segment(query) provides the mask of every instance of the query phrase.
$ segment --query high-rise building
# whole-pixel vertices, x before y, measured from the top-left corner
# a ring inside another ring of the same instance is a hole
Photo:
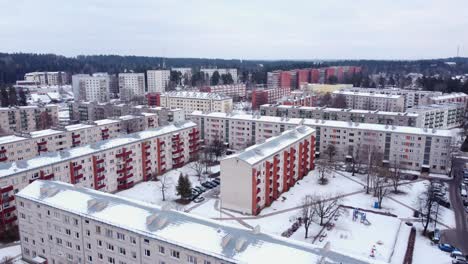
[[[24,80],[29,83],[33,83],[37,85],[48,85],[52,86],[59,85],[64,85],[69,83],[67,74],[65,72],[59,71],[57,72],[34,72],[26,73],[24,77]]]
[[[110,79],[108,73],[96,73],[91,76],[86,74],[78,74],[72,76],[72,86],[75,100],[82,101],[86,101],[105,102],[109,101],[110,85]]]
[[[144,96],[146,88],[145,81],[145,77],[144,73],[119,73],[118,77],[119,81],[119,91],[121,100],[129,101],[136,96]]]
[[[148,70],[147,73],[147,80],[148,92],[153,93],[160,93],[165,92],[170,80],[170,71],[168,70]]]

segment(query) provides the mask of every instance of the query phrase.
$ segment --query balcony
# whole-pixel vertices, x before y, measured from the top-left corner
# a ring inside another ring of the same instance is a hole
[[[110,130],[107,128],[105,128],[101,130],[102,133],[106,133]]]
[[[54,174],[52,173],[48,175],[42,175],[44,176],[40,177],[40,179],[45,180],[50,180],[54,178]]]
[[[77,141],[73,141],[72,144],[75,145],[80,145],[81,143],[81,141],[79,140]]]
[[[192,136],[200,134],[199,133],[199,131],[197,130],[191,130],[193,131],[189,132],[189,136]]]
[[[0,195],[0,204],[6,203],[8,202],[12,202],[15,198],[16,197],[12,196],[7,195],[2,197]]]
[[[77,171],[75,170],[79,170],[82,169],[82,165],[76,165],[78,166],[74,166],[73,169],[73,170]]]
[[[8,185],[10,186],[2,187],[0,189],[0,194],[6,193],[11,191],[13,190],[13,186],[12,185]]]
[[[150,145],[149,144],[145,144],[145,149],[150,149]]]
[[[13,212],[16,208],[13,204],[12,206],[6,207],[8,208],[3,208],[3,209],[2,213],[5,214]]]
[[[98,190],[99,190],[105,187],[106,185],[103,183],[99,184],[96,186],[97,191]]]
[[[133,158],[130,158],[125,161],[127,163],[131,163],[133,160]]]
[[[9,159],[5,156],[1,156],[3,157],[0,157],[0,162],[4,162],[8,160]]]
[[[74,176],[75,181],[79,179],[83,178],[84,175],[81,173],[82,174],[75,175],[75,178]]]
[[[6,224],[10,224],[13,223],[17,220],[17,216],[13,216],[9,218],[4,220],[5,225]]]
[[[97,181],[101,181],[105,179],[105,175],[100,175],[102,176],[97,176],[96,179]]]
[[[72,137],[74,139],[80,138],[80,134],[73,134]]]
[[[37,145],[40,146],[45,146],[47,143],[47,141],[41,141],[43,142],[38,142]]]
[[[8,151],[6,149],[0,149],[0,154],[4,154]]]
[[[96,171],[98,173],[102,172],[106,169],[103,167],[98,167]]]
[[[47,152],[48,150],[48,148],[40,148],[39,147],[38,152]]]
[[[182,149],[175,149],[177,150],[173,150],[172,153],[173,155],[176,154],[180,153],[184,150]]]

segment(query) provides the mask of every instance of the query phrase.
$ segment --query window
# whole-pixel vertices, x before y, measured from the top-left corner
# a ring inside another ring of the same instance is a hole
[[[65,233],[70,236],[71,234],[71,230],[70,229],[66,229],[66,232]]]
[[[144,243],[146,244],[149,244],[149,239],[144,239]]]
[[[103,259],[103,257],[102,253],[98,253],[98,257],[99,259]]]
[[[119,253],[123,255],[126,255],[126,252],[125,248],[119,248]]]
[[[115,263],[115,259],[111,257],[108,257],[108,263]]]
[[[101,240],[97,240],[97,243],[99,247],[102,247],[102,241]]]
[[[144,252],[145,256],[151,256],[151,254],[150,250],[146,249],[144,249]]]
[[[106,236],[112,238],[113,236],[113,231],[109,229],[106,229]]]
[[[132,244],[136,244],[136,239],[134,237],[130,237],[130,240]]]
[[[117,238],[120,240],[125,240],[125,234],[124,234],[117,232]]]
[[[101,227],[100,226],[96,226],[96,232],[97,234],[101,234]]]
[[[86,235],[89,236],[90,236],[90,230],[86,230]]]
[[[92,256],[89,255],[88,258],[87,258],[89,262],[92,262]]]
[[[107,249],[111,251],[114,251],[114,246],[111,244],[107,243]]]
[[[179,259],[180,257],[180,253],[179,251],[173,250],[171,248],[171,254],[170,252],[171,256],[171,257]]]
[[[162,246],[158,246],[158,252],[163,255],[165,254],[165,248]]]
[[[196,264],[197,262],[197,261],[196,257],[188,255],[187,258],[188,263],[191,263]]]
[[[72,248],[72,243],[68,241],[66,243],[66,247],[71,248]]]
[[[90,249],[91,249],[91,244],[89,243],[87,243],[87,248]]]

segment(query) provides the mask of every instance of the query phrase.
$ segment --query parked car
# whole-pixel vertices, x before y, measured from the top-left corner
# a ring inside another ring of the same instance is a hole
[[[199,194],[192,194],[189,198],[190,201],[193,201],[199,197]]]
[[[214,186],[209,183],[209,182],[205,182],[201,184],[203,187],[210,189],[214,187]]]
[[[467,193],[466,189],[462,188],[464,189],[461,189],[461,196],[463,197],[467,197]]]
[[[216,178],[212,181],[215,182],[217,182],[219,185],[221,180],[220,179],[220,178]]]
[[[206,190],[207,189],[201,186],[196,186],[198,187],[193,188],[199,191],[201,193],[205,192]]]
[[[451,253],[452,251],[456,250],[460,251],[459,249],[451,245],[452,244],[442,243],[444,244],[439,244],[438,247],[440,250]]]
[[[220,185],[219,184],[219,182],[213,181],[210,182],[210,183],[216,186]]]
[[[468,263],[467,259],[463,256],[455,256],[452,260],[452,264],[468,264]]]
[[[446,198],[436,197],[436,200],[438,203],[440,205],[447,208],[450,208],[451,206],[450,202],[445,199]]]
[[[450,256],[453,258],[457,257],[458,256],[462,256],[462,257],[464,256],[462,252],[458,250],[455,250],[451,252]]]
[[[432,237],[433,242],[438,243],[440,242],[440,230],[436,228],[434,231],[433,238]]]
[[[463,200],[463,205],[466,206],[468,206],[468,200],[466,199]]]
[[[195,203],[199,203],[204,201],[205,199],[206,198],[200,196],[198,197],[193,200]]]

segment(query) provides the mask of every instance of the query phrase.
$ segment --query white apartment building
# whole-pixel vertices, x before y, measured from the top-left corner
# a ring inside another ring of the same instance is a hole
[[[72,76],[72,87],[74,96],[76,101],[86,101],[101,102],[105,102],[109,101],[110,87],[110,76],[106,73],[96,73],[91,76],[87,74],[77,74]]]
[[[420,105],[407,110],[408,112],[418,114],[419,116],[419,121],[418,123],[422,125],[417,127],[437,128],[448,129],[462,126],[464,122],[465,114],[465,104],[449,103],[442,103],[444,104]]]
[[[5,107],[0,108],[0,135],[8,134],[12,134],[16,132],[29,132],[37,130],[49,128],[58,124],[58,106],[50,104],[50,105],[25,106]]]
[[[148,70],[147,73],[147,80],[148,92],[153,93],[160,93],[165,92],[170,80],[170,71],[168,70]]]
[[[105,140],[117,137],[121,135],[158,127],[157,114],[147,113],[139,116],[123,116],[116,119],[106,119],[80,124],[65,126],[61,128],[43,130],[27,133],[22,133],[15,135],[0,137],[0,162],[10,162],[29,159],[50,152],[59,151]]]
[[[265,207],[267,207],[283,193],[287,191],[298,181],[308,174],[309,171],[314,169],[315,147],[315,130],[306,126],[298,126],[298,127],[288,130],[277,136],[268,138],[265,142],[257,144],[248,148],[241,152],[224,158],[220,163],[221,169],[221,192],[222,206],[227,209],[236,211],[245,214],[251,214],[256,215]]]
[[[326,120],[290,118],[241,114],[211,113],[193,112],[187,117],[199,125],[202,139],[208,143],[218,139],[228,143],[230,148],[240,150],[270,137],[278,135],[286,130],[291,129],[301,124],[316,129],[316,155],[320,156],[327,148],[330,143],[336,147],[336,154],[335,159],[345,161],[357,151],[365,149],[372,149],[383,154],[385,163],[391,164],[395,162],[400,163],[403,168],[416,171],[446,174],[450,166],[450,157],[452,134],[450,130],[385,125]]]
[[[220,74],[218,75],[229,74],[231,75],[234,82],[235,83],[239,82],[238,81],[238,72],[236,68],[221,68],[215,69],[207,68],[203,68],[199,71],[205,74],[205,80],[210,80],[213,74],[213,73],[217,71]]]
[[[134,96],[144,96],[146,89],[145,81],[145,77],[144,73],[118,73],[119,91],[121,100],[127,101],[131,100]]]
[[[264,233],[259,229],[251,230],[236,227],[212,220],[173,210],[169,210],[155,205],[83,188],[60,182],[48,181],[36,181],[17,194],[22,254],[24,260],[33,263],[102,263],[125,264],[141,263],[146,264],[155,263],[222,264],[245,263],[266,263],[273,264],[286,263],[303,264],[318,263],[323,257],[332,263],[365,264],[370,262],[362,258],[356,258],[331,250],[324,250],[311,244]]]
[[[221,94],[200,92],[188,92],[185,91],[181,92],[172,92],[164,93],[160,95],[160,106],[168,108],[176,108],[183,109],[185,112],[200,111],[230,112],[233,108],[233,102],[232,98]]]
[[[373,88],[351,87],[342,89],[342,91],[360,92],[375,93],[379,94],[396,95],[402,95],[404,98],[404,103],[405,109],[407,109],[423,104],[426,98],[431,96],[435,96],[442,95],[442,92],[429,91],[419,90],[414,90],[395,88]]]
[[[267,116],[287,117],[294,118],[306,118],[343,121],[349,121],[363,123],[367,123],[391,125],[401,126],[424,127],[431,127],[429,126],[425,126],[425,122],[420,114],[416,112],[388,112],[375,110],[375,111],[368,110],[332,108],[324,107],[293,106],[291,105],[265,104],[260,106],[260,114]]]
[[[402,95],[380,94],[376,93],[360,92],[336,91],[332,92],[332,97],[336,97],[340,95],[345,97],[346,101],[346,108],[369,110],[375,110],[391,112],[402,112],[405,110],[404,103],[404,98]]]
[[[116,138],[57,152],[48,153],[44,155],[21,161],[5,163],[0,164],[0,190],[2,197],[11,195],[26,187],[30,183],[38,179],[49,180],[55,180],[74,184],[78,186],[109,192],[114,192],[132,187],[136,183],[151,179],[154,175],[163,173],[167,170],[180,167],[190,160],[198,152],[199,134],[194,122],[184,122],[121,136]],[[0,215],[0,228],[5,227],[5,221],[13,225],[16,215],[14,202],[3,206],[3,211]],[[6,208],[9,214],[4,213]]]
[[[436,95],[425,98],[424,103],[427,104],[439,104],[454,103],[461,104],[466,107],[468,100],[468,95],[464,93],[448,93],[450,94],[446,94]]]
[[[244,84],[229,84],[227,85],[218,85],[208,86],[200,88],[201,93],[202,92],[215,93],[221,94],[232,97],[246,98],[246,85]]]
[[[66,73],[61,71],[57,71],[59,72],[34,72],[26,73],[24,77],[24,81],[38,85],[47,85],[52,86],[63,85],[68,84],[68,77]]]
[[[172,71],[180,72],[181,73],[183,78],[187,78],[188,81],[190,81],[192,77],[192,68],[186,67],[174,67],[176,68],[171,68]]]

